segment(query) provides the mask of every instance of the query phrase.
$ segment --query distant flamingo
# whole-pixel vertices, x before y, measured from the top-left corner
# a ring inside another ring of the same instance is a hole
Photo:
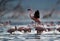
[[[23,32],[23,28],[25,27],[19,27],[17,30],[21,32],[22,30]]]
[[[21,31],[19,32],[24,31],[26,33],[27,32],[31,32],[31,28],[27,27],[28,28],[22,27],[21,27],[17,29],[19,30],[17,31]]]
[[[47,28],[48,31],[51,31],[53,29],[51,28]]]
[[[59,31],[60,33],[60,27],[56,29],[58,30],[56,31]]]
[[[13,34],[11,33],[17,30],[17,29],[16,25],[15,28],[8,29],[7,32],[9,32],[11,34]]]
[[[35,30],[37,30],[37,34],[40,34],[44,31],[46,31],[46,29],[41,27],[36,27]]]
[[[31,28],[24,28],[24,30],[23,28],[24,32],[31,32]]]

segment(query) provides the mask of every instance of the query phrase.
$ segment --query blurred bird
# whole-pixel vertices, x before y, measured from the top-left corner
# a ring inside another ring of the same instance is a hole
[[[43,18],[50,18],[55,10],[55,8],[53,8],[50,13],[43,16]]]
[[[60,4],[60,0],[58,0],[55,5],[55,7],[54,5],[50,13],[46,15],[43,16],[43,18],[50,18],[58,5]]]

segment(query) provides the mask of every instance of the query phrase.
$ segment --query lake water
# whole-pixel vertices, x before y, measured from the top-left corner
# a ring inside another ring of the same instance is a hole
[[[2,34],[4,33],[0,34],[0,41],[60,41],[60,35],[43,35],[31,34],[25,34],[21,35],[17,34],[16,35],[8,34]]]
[[[11,34],[7,33],[7,29],[9,28],[2,27],[2,29],[0,26],[0,41],[60,41],[60,35],[54,34],[49,35],[47,34],[48,35],[43,35],[31,34],[26,34],[28,33],[22,34]]]

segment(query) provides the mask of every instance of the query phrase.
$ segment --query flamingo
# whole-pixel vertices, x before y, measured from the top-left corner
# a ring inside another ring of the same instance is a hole
[[[30,18],[35,21],[35,22],[40,23],[39,17],[40,18],[39,14],[39,10],[36,10],[34,14],[34,16],[32,16],[32,12],[34,12],[30,9],[27,10],[30,11]]]
[[[44,31],[46,31],[46,29],[41,27],[36,27],[35,30],[37,30],[37,34],[40,34]]]
[[[13,34],[11,33],[17,30],[17,29],[16,25],[15,28],[8,29],[7,32],[9,32],[11,34]]]
[[[28,28],[23,27],[19,27],[18,30],[18,31],[22,32],[21,31],[27,32],[31,32],[31,28],[27,27]]]

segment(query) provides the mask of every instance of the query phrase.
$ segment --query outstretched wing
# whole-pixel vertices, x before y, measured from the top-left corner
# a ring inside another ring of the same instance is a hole
[[[36,10],[34,16],[34,18],[40,18],[39,14],[39,10]]]

